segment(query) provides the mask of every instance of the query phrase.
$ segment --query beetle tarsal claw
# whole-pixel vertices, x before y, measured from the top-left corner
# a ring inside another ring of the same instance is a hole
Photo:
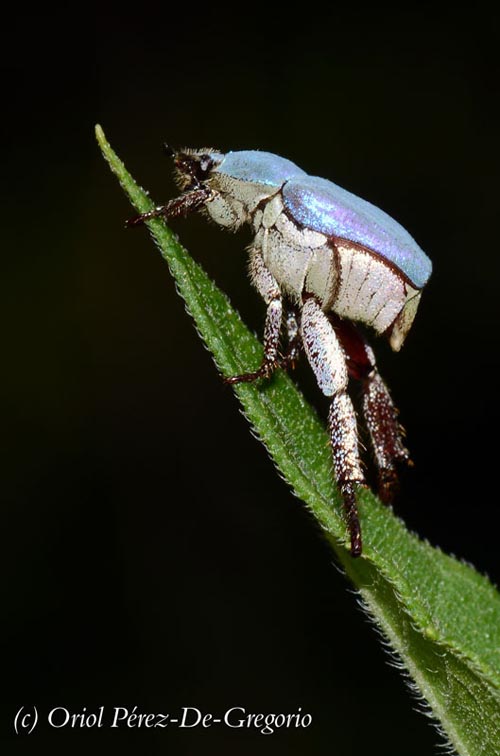
[[[256,380],[270,377],[279,365],[278,361],[264,361],[258,370],[237,375],[223,378],[223,382],[230,385],[234,385],[240,383],[248,383],[256,381]]]

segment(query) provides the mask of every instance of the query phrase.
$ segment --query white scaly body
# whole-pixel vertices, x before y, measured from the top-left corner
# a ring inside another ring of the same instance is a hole
[[[225,379],[231,384],[269,376],[275,368],[292,366],[302,345],[322,393],[332,399],[328,418],[335,471],[347,516],[353,557],[362,552],[361,534],[356,501],[356,488],[365,480],[359,454],[356,416],[347,388],[349,374],[361,382],[363,400],[362,409],[378,469],[380,497],[389,502],[397,486],[396,462],[410,461],[392,399],[376,368],[373,352],[351,321],[358,321],[389,337],[391,348],[399,351],[412,324],[420,300],[421,290],[432,270],[431,262],[405,229],[379,209],[326,180],[309,176],[292,162],[269,153],[246,151],[223,154],[212,150],[172,151],[176,168],[176,176],[183,193],[163,207],[133,220],[133,224],[157,216],[174,217],[199,209],[219,225],[232,231],[247,223],[253,226],[254,238],[249,250],[251,281],[267,305],[263,362],[256,371]],[[279,346],[284,321],[288,338],[288,352],[280,357]]]

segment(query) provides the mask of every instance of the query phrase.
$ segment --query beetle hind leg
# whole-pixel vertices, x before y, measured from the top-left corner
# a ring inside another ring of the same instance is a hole
[[[379,496],[384,503],[390,504],[398,491],[399,485],[396,464],[401,463],[411,464],[409,452],[403,443],[404,431],[398,420],[398,411],[393,402],[388,389],[375,367],[370,376],[365,380],[363,388],[363,412],[370,436],[378,470],[378,488]]]
[[[362,383],[362,408],[374,455],[378,473],[378,495],[384,503],[390,504],[399,488],[398,476],[396,467],[398,463],[412,464],[409,453],[404,444],[404,431],[398,420],[398,411],[394,404],[387,387],[377,370],[375,358],[372,350],[354,324],[331,314],[330,319],[346,353],[349,374]]]

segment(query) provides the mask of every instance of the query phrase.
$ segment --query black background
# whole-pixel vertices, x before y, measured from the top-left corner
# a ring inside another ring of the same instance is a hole
[[[144,231],[123,231],[123,222],[132,212],[96,149],[92,127],[98,121],[134,176],[161,202],[176,191],[160,144],[263,149],[276,152],[376,203],[405,225],[434,261],[434,272],[404,350],[395,356],[381,340],[376,345],[380,367],[401,410],[416,468],[405,476],[397,510],[413,531],[497,577],[496,484],[498,273],[498,20],[459,10],[440,15],[435,8],[401,11],[304,8],[297,16],[281,7],[173,8],[166,6],[18,16],[5,23],[2,139],[5,182],[3,198],[3,449],[2,608],[5,639],[2,670],[8,752],[40,752],[42,745],[75,753],[108,751],[189,754],[343,754],[379,753],[388,756],[434,753],[437,735],[423,718],[351,594],[313,520],[278,477],[263,448],[251,436],[231,391],[224,388],[175,291],[166,267]],[[195,706],[218,715],[231,705],[253,711],[311,712],[312,727],[266,737],[242,730],[52,731],[43,726],[27,740],[10,737],[15,710],[35,703],[43,716],[54,705],[77,711],[122,705],[154,712]],[[195,217],[175,224],[183,242],[229,295],[252,328],[260,332],[265,312],[246,279],[244,250],[249,234],[228,235]],[[322,413],[325,409],[307,369],[298,370],[298,380]]]

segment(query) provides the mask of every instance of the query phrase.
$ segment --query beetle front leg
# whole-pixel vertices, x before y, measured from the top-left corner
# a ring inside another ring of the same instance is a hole
[[[251,382],[259,378],[269,377],[279,365],[279,344],[283,315],[283,305],[281,291],[278,284],[266,266],[259,250],[253,249],[250,254],[250,273],[252,282],[267,304],[267,309],[264,330],[264,356],[261,366],[255,371],[238,375],[224,379],[227,384],[234,384],[244,382]]]
[[[314,297],[305,295],[302,311],[301,331],[304,348],[321,390],[327,396],[332,398],[328,419],[336,479],[341,493],[346,513],[351,545],[351,554],[354,558],[362,554],[362,540],[356,498],[357,485],[364,483],[364,477],[359,456],[356,416],[350,398],[346,392],[348,373],[343,349],[329,320]]]
[[[209,201],[212,195],[211,190],[201,184],[197,188],[169,201],[166,205],[158,207],[153,210],[133,217],[126,222],[126,227],[133,227],[141,225],[147,221],[157,217],[162,217],[166,219],[174,218],[181,215],[185,215],[198,209]]]

